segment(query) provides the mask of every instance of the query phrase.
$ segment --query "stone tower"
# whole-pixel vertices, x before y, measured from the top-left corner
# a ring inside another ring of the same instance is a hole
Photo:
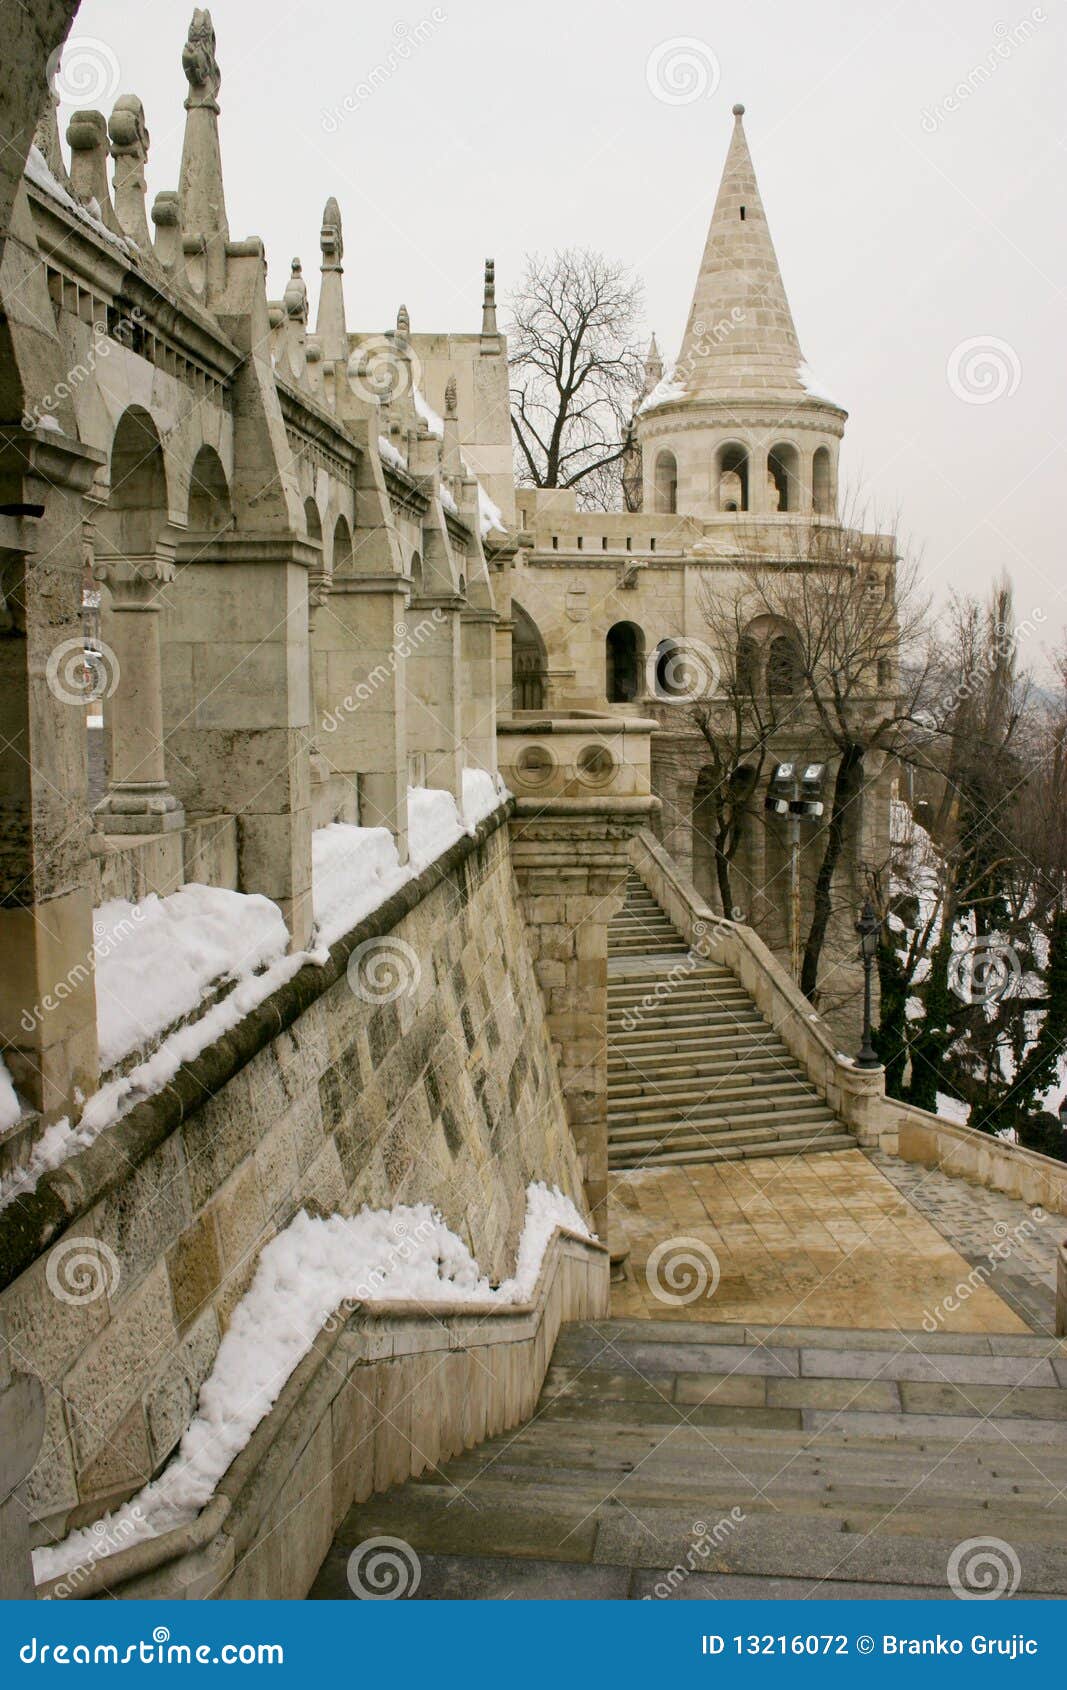
[[[636,423],[643,464],[643,509],[704,519],[748,513],[757,517],[835,515],[838,449],[847,412],[821,392],[804,361],[783,284],[742,121],[745,107],[736,105],[734,128],[677,363],[642,401]]]

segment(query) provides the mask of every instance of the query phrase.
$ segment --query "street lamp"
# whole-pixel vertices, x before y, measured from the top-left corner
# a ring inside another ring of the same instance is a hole
[[[773,816],[788,819],[790,856],[790,918],[789,922],[791,969],[794,980],[800,982],[800,935],[801,913],[800,876],[800,819],[816,820],[824,814],[822,791],[826,765],[821,762],[798,763],[789,761],[776,764],[769,781],[765,801],[765,811]]]
[[[877,951],[881,921],[868,897],[854,928],[860,939],[862,960],[864,972],[864,1000],[862,1041],[861,1048],[855,1059],[856,1067],[868,1069],[882,1067],[881,1061],[872,1045],[871,1005],[872,1001],[872,970]]]

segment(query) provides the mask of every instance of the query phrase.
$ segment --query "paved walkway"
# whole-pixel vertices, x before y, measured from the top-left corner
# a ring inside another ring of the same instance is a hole
[[[1067,1234],[1067,1219],[938,1172],[875,1152],[867,1152],[870,1161],[954,1247],[963,1259],[1017,1312],[1033,1331],[1052,1337],[1054,1331],[1057,1241]]]
[[[1033,1328],[1019,1312],[1029,1300],[1016,1294],[1013,1308],[972,1266],[1030,1217],[1026,1207],[904,1164],[878,1163],[858,1149],[781,1159],[762,1158],[616,1175],[611,1182],[612,1219],[631,1245],[626,1281],[613,1287],[612,1317],[688,1321],[788,1323],[814,1327],[969,1333],[1023,1333]],[[1020,1248],[1016,1277],[1038,1273],[1038,1262]],[[1007,1216],[992,1206],[999,1202],[1010,1206]],[[895,1178],[897,1168],[913,1179]]]

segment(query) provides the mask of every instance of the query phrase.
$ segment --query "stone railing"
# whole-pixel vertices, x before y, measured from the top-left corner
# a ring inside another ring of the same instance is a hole
[[[884,1070],[861,1070],[836,1048],[828,1028],[771,952],[750,928],[728,921],[709,908],[647,828],[637,833],[631,848],[634,868],[690,944],[730,968],[803,1068],[816,1089],[843,1122],[856,1134],[859,1143],[970,1181],[1054,1213],[1067,1213],[1067,1165],[973,1128],[958,1125],[884,1095]]]
[[[558,1229],[548,1245],[533,1300],[521,1305],[369,1303],[344,1308],[331,1316],[195,1522],[102,1558],[75,1578],[69,1573],[37,1588],[39,1597],[100,1596],[143,1599],[279,1599],[306,1595],[349,1507],[514,1426],[533,1413],[562,1322],[605,1317],[609,1304],[609,1258],[605,1245]]]

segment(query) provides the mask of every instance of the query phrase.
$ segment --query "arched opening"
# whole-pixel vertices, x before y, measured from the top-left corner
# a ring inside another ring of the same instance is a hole
[[[768,455],[768,466],[767,475],[769,508],[781,512],[796,512],[800,505],[799,454],[796,447],[787,443],[779,443],[772,448]]]
[[[668,450],[660,451],[656,459],[654,477],[654,508],[657,513],[668,514],[675,514],[677,510],[677,463],[674,453]]]
[[[667,698],[690,696],[692,690],[692,682],[686,665],[684,647],[671,637],[659,641],[654,654],[654,689],[656,697]]]
[[[232,526],[232,510],[229,489],[221,460],[213,447],[204,444],[198,452],[192,466],[187,520],[189,529],[203,533],[217,534]]]
[[[767,664],[767,692],[770,697],[794,697],[800,688],[800,657],[796,641],[791,635],[783,633],[776,636],[770,643]]]
[[[352,558],[351,532],[346,518],[343,514],[338,516],[334,526],[332,552],[332,574],[336,577],[342,577],[351,574]]]
[[[748,453],[744,446],[735,441],[723,445],[719,450],[717,460],[718,509],[724,512],[747,511],[749,507]]]
[[[421,596],[424,590],[424,575],[422,559],[419,551],[415,550],[412,554],[409,565],[409,571],[412,581],[412,592],[415,597]]]
[[[816,515],[833,515],[833,498],[831,474],[831,459],[829,449],[823,445],[814,451],[812,463],[812,482],[813,510]]]
[[[544,642],[534,621],[518,602],[512,600],[512,684],[513,708],[520,710],[542,710],[545,706],[547,660]]]
[[[304,513],[307,535],[310,540],[322,543],[322,528],[321,521],[315,499],[308,497],[304,503]]]
[[[630,702],[641,695],[644,661],[644,639],[641,629],[631,621],[616,623],[607,633],[605,644],[606,679],[605,684],[606,695],[609,702]]]
[[[138,407],[131,407],[122,414],[117,427],[111,451],[110,491],[104,524],[116,549],[127,557],[146,555],[153,551],[159,530],[166,521],[168,502],[163,450],[157,430],[148,412]]]

